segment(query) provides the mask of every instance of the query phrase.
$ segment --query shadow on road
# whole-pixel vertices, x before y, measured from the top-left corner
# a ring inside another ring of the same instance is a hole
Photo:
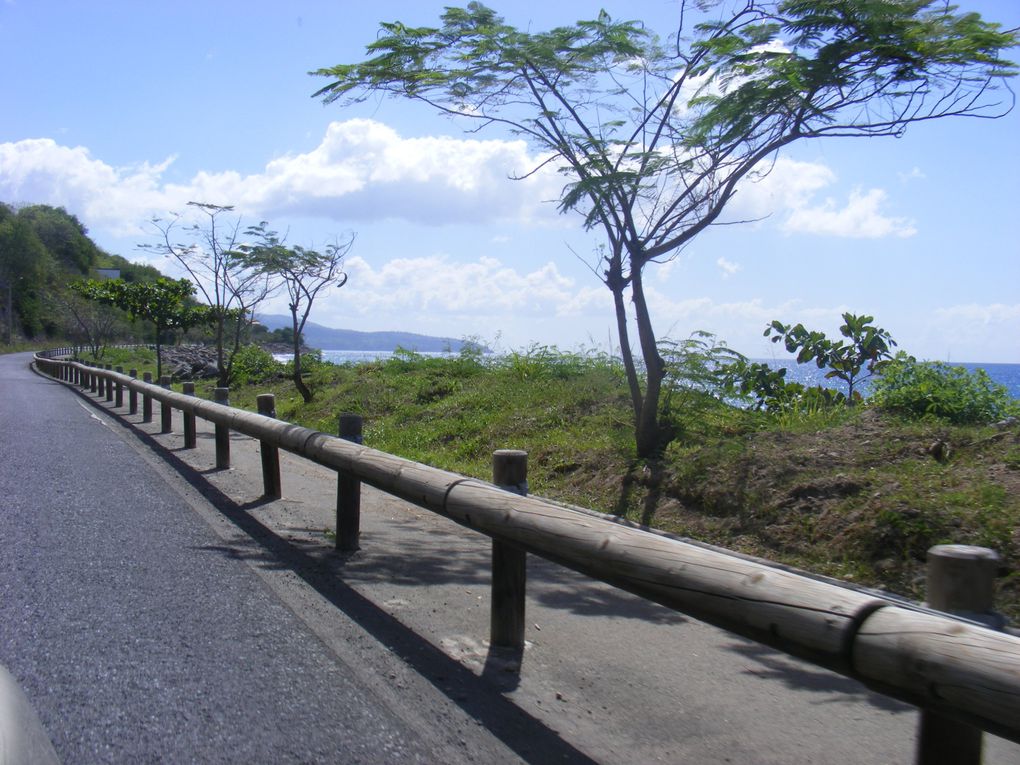
[[[509,671],[515,660],[519,667],[521,657],[491,651],[481,678],[353,589],[342,578],[349,560],[358,553],[340,555],[321,544],[283,539],[247,512],[264,503],[262,499],[240,505],[208,482],[203,474],[125,417],[104,404],[83,396],[108,412],[151,450],[152,454],[165,462],[252,541],[245,545],[216,545],[203,548],[211,553],[255,563],[270,569],[291,571],[416,672],[527,763],[597,763],[542,722],[501,694],[517,686],[516,672]],[[474,584],[488,584],[488,572],[472,561],[451,562],[451,556],[433,552],[429,555],[410,554],[408,540],[399,557],[380,556],[390,565],[380,567],[378,576],[409,576],[413,568],[415,584],[431,576],[441,579],[455,578]],[[406,571],[402,572],[393,562],[400,561]]]
[[[755,662],[756,668],[742,670],[746,674],[750,674],[760,678],[778,681],[792,690],[822,693],[832,697],[828,699],[818,699],[815,703],[835,703],[842,704],[865,703],[884,711],[897,714],[906,713],[916,713],[917,708],[871,691],[857,681],[822,669],[818,669],[792,660],[766,646],[743,642],[733,642],[720,647],[746,657]]]

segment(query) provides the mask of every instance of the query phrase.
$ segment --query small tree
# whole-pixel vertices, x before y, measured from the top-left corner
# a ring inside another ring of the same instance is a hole
[[[662,42],[638,21],[615,21],[608,15],[543,32],[519,31],[479,2],[445,10],[438,27],[412,27],[397,21],[383,24],[364,61],[321,69],[313,73],[330,79],[314,96],[350,104],[378,93],[420,101],[451,117],[482,127],[502,128],[523,136],[541,152],[540,166],[522,171],[521,178],[551,164],[566,176],[559,209],[581,212],[586,227],[601,230],[607,243],[593,269],[613,294],[620,347],[632,397],[638,455],[649,456],[662,444],[659,406],[665,367],[660,357],[643,284],[643,267],[673,257],[720,217],[743,181],[765,175],[780,149],[804,138],[900,136],[910,124],[951,116],[995,117],[1012,108],[1011,94],[1001,101],[995,86],[1017,70],[1001,53],[1018,43],[1018,34],[936,0],[749,0],[735,4],[734,12],[695,26],[692,38],[682,26],[688,3],[680,3],[681,26]],[[626,301],[628,294],[634,312],[643,376],[631,350]],[[700,2],[699,8],[724,7],[719,2]]]
[[[825,377],[829,379],[838,378],[848,385],[847,399],[851,406],[862,397],[856,387],[863,381],[880,371],[892,359],[891,348],[897,345],[887,330],[871,325],[874,320],[872,316],[858,316],[844,312],[840,332],[849,342],[829,340],[822,332],[807,330],[801,323],[795,326],[785,325],[775,320],[765,329],[764,336],[770,337],[773,343],[782,341],[788,352],[797,354],[798,363],[814,361],[819,369],[829,369]]]
[[[122,280],[86,280],[73,283],[71,289],[86,298],[122,309],[135,318],[149,321],[154,325],[157,354],[157,379],[162,375],[161,352],[164,332],[171,329],[185,330],[210,319],[210,310],[205,307],[190,305],[187,301],[195,293],[194,285],[186,279],[174,280],[162,278],[152,282],[126,282]]]
[[[95,359],[101,359],[105,345],[121,331],[127,329],[125,315],[113,306],[87,297],[71,283],[68,289],[56,291],[51,297],[51,304],[55,312],[64,314],[68,338],[81,338]]]
[[[255,306],[273,291],[272,275],[253,266],[240,249],[242,231],[240,218],[231,217],[234,207],[189,201],[188,206],[206,218],[202,223],[187,223],[180,213],[173,213],[169,219],[154,218],[151,223],[159,232],[159,242],[139,245],[140,249],[174,259],[186,270],[210,309],[209,317],[214,333],[220,386],[229,386],[232,357],[240,345],[243,331],[253,318]],[[179,229],[189,241],[175,241]]]
[[[282,281],[288,293],[288,308],[292,317],[291,338],[293,346],[293,382],[307,404],[313,400],[313,393],[303,381],[301,351],[302,334],[316,298],[329,287],[343,287],[349,278],[342,269],[344,258],[351,248],[355,238],[353,234],[343,241],[339,240],[329,245],[321,252],[297,246],[287,248],[275,232],[268,231],[266,221],[259,225],[248,230],[258,240],[258,244],[240,246],[249,265],[274,276]]]

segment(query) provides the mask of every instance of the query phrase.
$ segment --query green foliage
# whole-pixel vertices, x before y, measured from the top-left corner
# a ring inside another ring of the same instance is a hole
[[[781,416],[785,422],[790,422],[790,416],[806,415],[812,416],[847,403],[846,395],[841,392],[819,386],[806,386],[801,383],[786,381],[787,368],[775,369],[763,362],[751,362],[746,359],[740,359],[720,369],[721,387],[730,395],[739,400],[751,400],[753,410]]]
[[[88,238],[86,229],[75,216],[70,214],[63,208],[54,208],[47,205],[32,205],[20,209],[17,214],[18,218],[29,224],[59,269],[81,275],[87,274],[95,265],[99,256],[99,251],[95,244]]]
[[[762,362],[752,362],[745,358],[739,358],[720,369],[720,383],[725,392],[741,399],[752,399],[754,411],[779,411],[787,408],[796,384],[786,381],[787,368],[774,369],[769,364]]]
[[[255,345],[246,345],[241,347],[233,354],[232,371],[233,377],[238,384],[252,384],[264,382],[278,377],[284,370],[283,365],[276,361],[270,353]]]
[[[55,265],[52,257],[29,222],[20,216],[12,215],[0,224],[0,281],[5,291],[9,284],[12,291],[13,307],[18,317],[21,332],[27,337],[35,337],[44,331],[44,320],[41,297],[50,281]]]
[[[1020,401],[1012,398],[1005,387],[994,383],[982,368],[971,371],[959,366],[951,366],[938,362],[920,362],[900,352],[883,370],[882,375],[872,383],[872,400],[879,407],[912,418],[928,418],[958,424],[985,424],[1020,415]]]
[[[659,353],[663,366],[663,395],[661,401],[661,419],[675,436],[686,430],[691,421],[699,419],[704,408],[715,408],[725,393],[723,373],[727,367],[744,359],[742,355],[719,342],[713,334],[703,331],[697,331],[683,341],[661,340],[658,345]]]
[[[207,307],[191,305],[188,300],[194,292],[194,285],[186,279],[174,280],[161,278],[153,282],[127,282],[122,279],[104,280],[81,280],[69,285],[72,291],[87,299],[119,308],[133,317],[151,322],[154,326],[157,351],[157,376],[161,375],[161,348],[165,330],[186,330],[196,325],[210,322],[211,314]]]
[[[855,389],[860,382],[881,371],[892,357],[890,349],[897,344],[886,330],[872,325],[875,317],[863,315],[857,316],[848,312],[843,314],[844,323],[840,328],[840,333],[850,342],[829,340],[822,332],[807,330],[801,323],[795,326],[785,325],[775,320],[765,329],[764,336],[771,337],[773,344],[782,340],[788,352],[797,354],[798,363],[815,362],[818,368],[829,370],[825,376],[829,379],[838,378],[847,384],[846,400],[853,404],[861,399],[860,392]]]
[[[524,350],[511,351],[499,359],[496,363],[509,372],[512,376],[521,381],[562,380],[576,379],[596,369],[618,372],[618,366],[611,358],[604,354],[562,351],[555,346],[533,344]]]

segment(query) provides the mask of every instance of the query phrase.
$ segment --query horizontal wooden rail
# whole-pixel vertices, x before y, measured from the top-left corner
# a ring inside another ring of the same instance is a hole
[[[884,694],[1020,742],[1020,639],[936,612],[906,608],[900,603],[738,556],[623,525],[535,497],[519,495],[475,479],[436,469],[308,428],[178,393],[121,374],[76,363],[36,358],[40,369],[63,379],[88,381],[92,375],[185,412],[309,459],[493,538],[696,618],[858,680]]]

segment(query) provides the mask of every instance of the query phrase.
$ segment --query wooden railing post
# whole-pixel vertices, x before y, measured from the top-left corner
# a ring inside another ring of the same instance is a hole
[[[152,398],[147,392],[143,394],[143,422],[147,423],[151,422],[153,418],[152,411]],[[143,372],[143,383],[152,384],[152,372]]]
[[[360,505],[361,481],[346,471],[337,471],[336,530],[335,548],[339,551],[354,551],[359,549],[360,525]],[[363,443],[363,418],[358,414],[344,413],[339,416],[339,438],[359,444]]]
[[[994,609],[994,583],[1000,563],[998,553],[986,548],[964,545],[939,545],[929,548],[927,560],[927,603],[932,608],[978,620],[991,615]],[[916,759],[916,765],[980,765],[982,757],[982,730],[951,719],[929,710],[922,709],[920,715]]]
[[[119,409],[123,407],[123,385],[119,380],[115,382],[115,407]],[[114,371],[115,371],[119,374],[123,374],[123,366],[117,366]]]
[[[97,372],[93,374],[93,383],[92,392],[97,394],[97,396],[101,399],[105,397],[105,378]],[[97,370],[101,370],[102,366],[96,363],[95,367]]]
[[[194,413],[185,412],[183,414],[184,444],[184,448],[189,449],[195,449],[197,444],[196,423],[196,417]],[[184,395],[195,396],[195,382],[184,382],[182,387]]]
[[[161,434],[172,433],[172,408],[170,404],[165,402],[161,402]],[[170,390],[171,377],[165,375],[160,378],[160,386],[165,389]]]
[[[265,441],[260,441],[260,449],[263,473],[264,497],[276,499],[282,496],[278,447]],[[257,398],[258,413],[264,416],[276,418],[274,394],[259,394]]]
[[[523,650],[525,629],[526,552],[514,546],[493,538],[492,551],[492,568],[490,642],[492,646]],[[498,450],[493,453],[493,482],[497,487],[525,496],[527,492],[527,452],[515,450]]]
[[[113,402],[114,398],[114,385],[112,379],[106,379],[106,393],[105,398],[107,402]],[[105,364],[105,371],[112,371],[112,364]]]
[[[230,466],[230,451],[229,428],[225,425],[216,422],[215,427],[215,439],[216,467],[219,469],[228,469]],[[214,390],[214,401],[224,406],[229,406],[229,387],[216,387]]]
[[[132,388],[129,391],[129,415],[136,415],[138,410],[138,406],[137,391]],[[133,379],[137,379],[138,374],[136,369],[129,369],[129,376]]]

